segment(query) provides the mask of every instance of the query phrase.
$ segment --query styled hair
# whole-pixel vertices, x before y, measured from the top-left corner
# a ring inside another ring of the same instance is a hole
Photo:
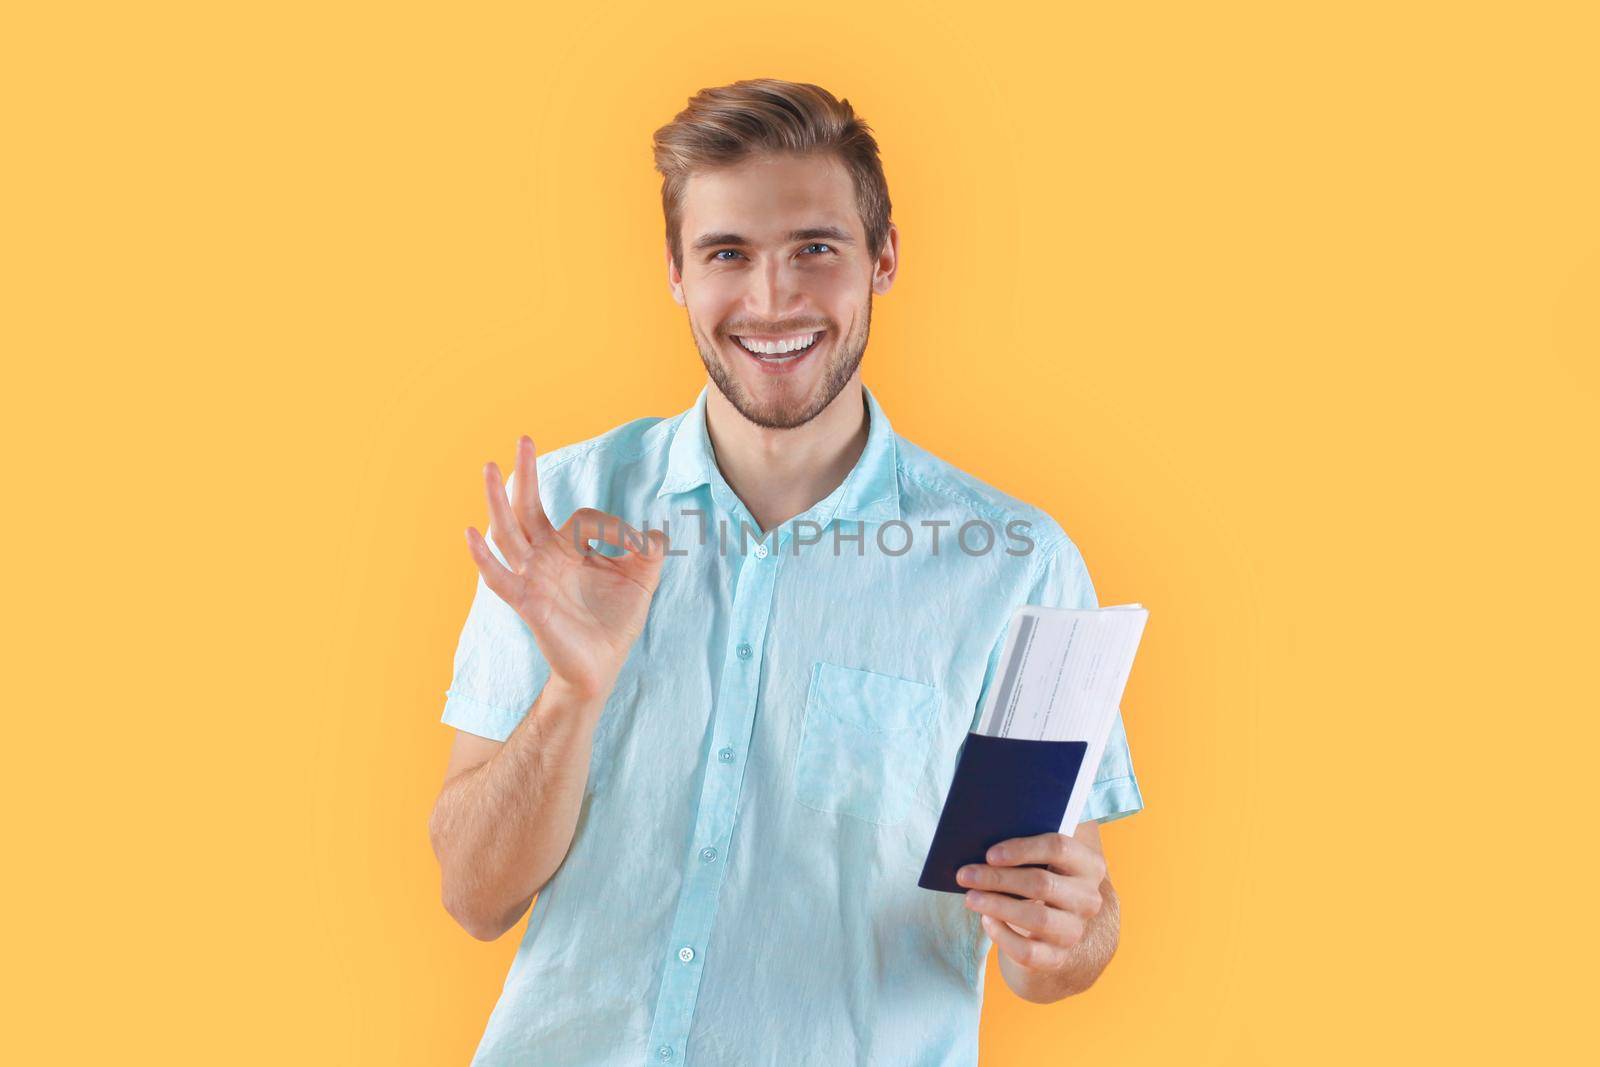
[[[687,181],[694,171],[736,164],[750,157],[769,154],[832,154],[842,162],[851,176],[870,254],[881,252],[890,225],[891,203],[875,140],[869,126],[856,115],[847,99],[838,99],[818,85],[774,79],[752,79],[698,91],[672,121],[653,133],[654,168],[663,175],[662,196],[667,239],[674,263],[681,270],[683,262],[682,200]]]

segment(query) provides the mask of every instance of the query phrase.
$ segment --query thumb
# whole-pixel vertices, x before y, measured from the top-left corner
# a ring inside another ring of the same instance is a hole
[[[648,572],[658,571],[670,546],[670,539],[664,530],[646,529],[643,546],[638,545],[631,539],[626,539],[627,561],[630,566]]]

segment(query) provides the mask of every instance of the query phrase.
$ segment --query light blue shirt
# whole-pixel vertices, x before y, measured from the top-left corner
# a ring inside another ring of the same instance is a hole
[[[870,423],[865,449],[845,481],[808,511],[763,536],[716,466],[704,418],[708,384],[685,413],[632,420],[594,438],[538,456],[541,502],[558,528],[580,506],[600,507],[637,527],[668,528],[673,542],[647,620],[597,724],[584,799],[568,856],[534,902],[524,936],[472,1062],[476,1065],[603,1064],[744,1067],[754,1064],[975,1064],[988,937],[961,897],[916,885],[964,736],[976,726],[1012,614],[1019,605],[1098,606],[1081,553],[1050,516],[976,479],[895,434],[871,390],[863,390]],[[499,741],[509,737],[549,674],[527,625],[480,580],[457,649],[442,722]],[[1093,777],[1083,820],[1111,821],[1143,807],[1119,713]]]

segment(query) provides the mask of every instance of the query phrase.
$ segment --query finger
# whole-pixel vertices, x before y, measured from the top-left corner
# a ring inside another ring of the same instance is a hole
[[[537,468],[537,459],[533,442],[526,434],[519,437],[516,464],[511,481],[513,486],[512,505],[513,511],[531,544],[554,535],[555,531],[540,501]]]
[[[498,466],[492,460],[484,467],[485,487],[490,517],[490,533],[512,571],[519,573],[531,551],[528,541],[511,510]]]
[[[1063,876],[1042,867],[1000,867],[978,864],[961,867],[957,874],[957,880],[960,885],[992,892],[1009,893],[1019,897],[1044,900],[1055,900],[1060,894],[1059,883],[1065,880]]]
[[[645,564],[659,565],[670,546],[670,540],[666,531],[651,529],[647,525],[643,533],[644,543],[640,545],[626,544],[632,560]]]
[[[1057,832],[1043,834],[1009,839],[998,843],[987,851],[986,859],[989,864],[997,866],[1013,866],[1025,864],[1043,864],[1060,873],[1085,878],[1097,884],[1107,871],[1103,855],[1077,838]]]
[[[1021,966],[1030,970],[1058,970],[1067,963],[1067,950],[1043,940],[1028,938],[1008,927],[1004,921],[984,915],[981,921],[984,928],[999,949]]]
[[[993,875],[981,875],[973,880],[962,880],[962,884],[975,886],[973,891],[991,894],[1006,894],[1028,900],[1037,900],[1053,908],[1069,912],[1086,919],[1098,913],[1104,903],[1098,886],[1078,877],[1060,875],[1042,868],[987,868]]]
[[[579,551],[589,552],[593,550],[588,547],[589,540],[598,540],[620,548],[641,547],[646,543],[645,534],[626,523],[618,517],[595,508],[585,507],[574,511],[561,531]]]
[[[490,589],[509,604],[515,605],[515,599],[521,591],[522,585],[518,578],[497,559],[480,533],[474,527],[467,527],[466,536],[469,549],[480,574]]]
[[[645,544],[637,549],[629,545],[628,555],[614,561],[622,572],[652,593],[659,585],[663,562],[671,542],[665,531],[647,528],[644,532]]]
[[[981,914],[1005,921],[1032,936],[1066,948],[1072,947],[1082,936],[1082,920],[1073,913],[1053,908],[1042,900],[1019,900],[1008,896],[970,889],[966,895],[966,907]]]

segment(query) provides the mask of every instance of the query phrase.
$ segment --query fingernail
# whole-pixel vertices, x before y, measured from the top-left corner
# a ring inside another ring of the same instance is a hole
[[[987,855],[990,862],[996,863],[1005,861],[1009,855],[1006,849],[997,846],[990,849]]]

